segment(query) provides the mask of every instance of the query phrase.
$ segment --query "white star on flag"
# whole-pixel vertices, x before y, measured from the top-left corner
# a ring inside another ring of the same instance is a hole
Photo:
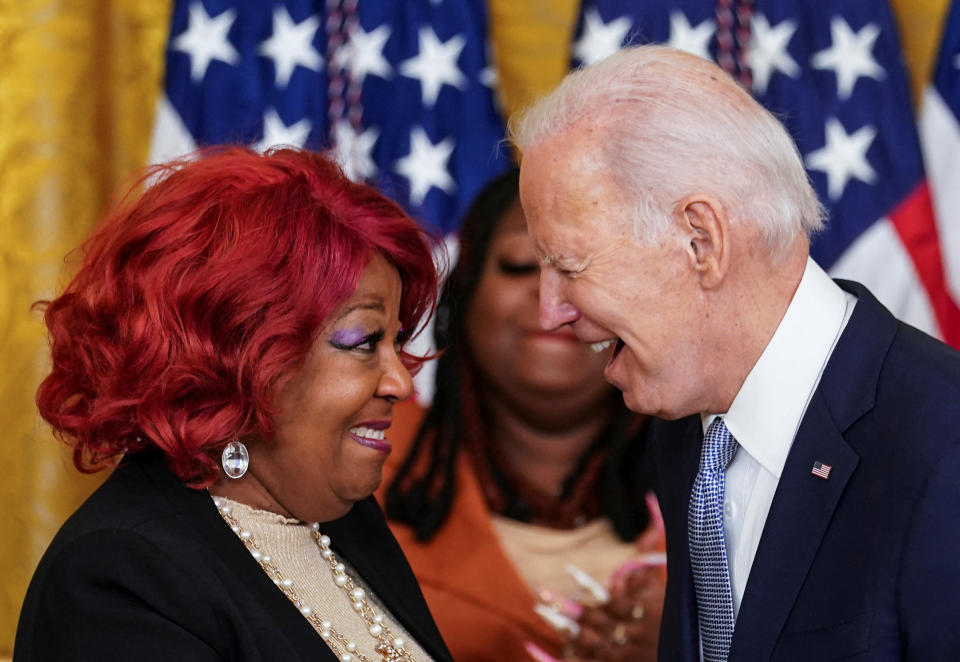
[[[498,71],[495,62],[493,50],[488,42],[485,49],[486,61],[486,66],[480,72],[478,78],[480,82],[494,92],[496,97],[496,90],[499,79]]]
[[[461,90],[466,87],[466,80],[456,62],[467,42],[462,35],[456,35],[445,42],[441,42],[432,28],[427,26],[419,30],[419,54],[401,63],[400,70],[404,76],[419,79],[421,84],[422,98],[424,106],[434,105],[441,88],[445,83]]]
[[[627,17],[620,17],[605,24],[599,13],[594,7],[584,13],[583,32],[574,49],[574,55],[585,65],[593,64],[608,57],[620,49],[632,25],[631,19]]]
[[[866,160],[866,153],[877,134],[876,129],[871,125],[865,125],[849,136],[840,122],[831,116],[826,123],[826,142],[825,146],[807,155],[805,161],[809,169],[824,172],[827,177],[829,198],[836,201],[842,196],[849,179],[854,178],[870,185],[876,181],[878,175]]]
[[[873,23],[867,23],[859,32],[854,33],[845,19],[841,17],[834,17],[831,22],[831,47],[814,54],[811,61],[813,67],[819,69],[831,69],[836,73],[838,96],[841,101],[849,98],[859,77],[865,76],[878,80],[883,80],[886,71],[877,63],[872,54],[873,46],[880,33],[879,27]]]
[[[711,59],[708,47],[715,30],[713,21],[705,20],[694,28],[690,24],[685,14],[679,11],[675,11],[670,13],[670,34],[668,45],[703,58],[709,60]]]
[[[379,135],[379,131],[376,127],[372,126],[359,135],[348,122],[340,120],[334,127],[334,142],[333,157],[341,166],[346,174],[351,180],[360,182],[372,178],[376,173],[376,166],[372,156],[373,148]]]
[[[797,28],[796,21],[784,20],[772,28],[764,15],[758,14],[753,17],[751,26],[753,34],[748,47],[746,55],[752,74],[754,90],[760,94],[766,93],[769,82],[774,72],[779,71],[792,78],[798,78],[802,70],[786,49]]]
[[[485,68],[481,70],[479,77],[480,83],[495,91],[498,81],[498,76],[497,69],[492,64],[488,64]]]
[[[384,47],[391,34],[391,27],[386,24],[380,26],[367,33],[358,23],[355,29],[351,34],[341,54],[343,59],[338,62],[349,69],[352,77],[358,84],[362,84],[367,75],[374,75],[386,79],[391,75],[392,71],[389,63],[383,54]]]
[[[319,27],[319,19],[315,16],[311,16],[299,23],[295,23],[285,7],[279,6],[273,10],[273,31],[271,37],[261,43],[258,53],[274,60],[276,76],[275,80],[278,87],[286,87],[295,68],[299,65],[317,72],[322,65],[322,58],[311,43]]]
[[[191,79],[196,83],[203,80],[210,62],[215,59],[231,65],[237,64],[240,58],[239,54],[229,41],[227,35],[237,15],[235,9],[226,10],[214,18],[209,17],[201,1],[190,4],[188,28],[171,42],[171,49],[189,54],[191,62]]]
[[[275,109],[271,108],[266,110],[263,121],[263,138],[253,147],[258,151],[263,152],[272,146],[283,145],[289,145],[297,147],[303,147],[313,126],[308,118],[304,118],[291,125],[286,125]]]
[[[398,160],[395,165],[396,171],[410,181],[410,203],[417,206],[422,203],[431,187],[435,187],[449,194],[453,192],[455,184],[447,169],[447,164],[454,147],[453,139],[448,137],[436,144],[432,143],[422,127],[415,127],[411,132],[410,151],[408,155]]]

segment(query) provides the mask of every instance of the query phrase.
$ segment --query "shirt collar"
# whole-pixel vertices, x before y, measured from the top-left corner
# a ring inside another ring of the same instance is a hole
[[[726,414],[721,414],[728,429],[742,448],[769,472],[779,478],[797,430],[828,359],[856,300],[848,295],[809,257],[801,281],[776,331],[744,382]],[[701,417],[704,431],[717,415]]]

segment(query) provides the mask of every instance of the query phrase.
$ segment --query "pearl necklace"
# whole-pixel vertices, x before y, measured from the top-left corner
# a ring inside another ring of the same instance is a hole
[[[278,587],[320,634],[342,662],[371,662],[366,656],[358,652],[356,644],[334,629],[331,621],[321,619],[297,594],[290,579],[284,577],[269,555],[260,550],[250,531],[243,529],[238,521],[232,514],[232,508],[217,497],[213,497],[214,502],[221,516],[231,529],[240,539],[254,558]],[[320,550],[321,556],[329,564],[335,584],[343,589],[353,602],[353,608],[366,624],[368,633],[377,641],[376,651],[380,656],[382,662],[415,662],[404,648],[405,642],[401,637],[395,637],[366,599],[366,593],[345,571],[345,565],[339,561],[330,547],[330,537],[320,533],[318,523],[311,523],[310,527],[312,535]]]

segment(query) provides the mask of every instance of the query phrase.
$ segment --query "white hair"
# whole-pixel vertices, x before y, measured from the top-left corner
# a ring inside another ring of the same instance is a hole
[[[638,205],[633,229],[640,240],[655,240],[670,225],[675,205],[686,196],[698,193],[712,195],[726,207],[732,223],[753,222],[769,247],[777,255],[802,234],[809,237],[824,226],[824,211],[810,183],[797,148],[782,124],[735,83],[727,73],[705,59],[663,46],[640,46],[624,49],[598,63],[568,74],[558,87],[511,122],[510,136],[521,152],[580,123],[589,122],[604,133],[599,148],[607,167],[624,191],[631,192]]]

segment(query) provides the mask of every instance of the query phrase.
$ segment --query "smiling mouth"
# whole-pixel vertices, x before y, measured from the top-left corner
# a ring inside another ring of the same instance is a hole
[[[616,340],[616,344],[610,359],[611,362],[616,359],[616,358],[625,346],[625,342],[618,338]]]
[[[589,346],[594,353],[601,353],[615,343],[616,343],[614,350],[610,357],[610,362],[612,362],[624,347],[625,343],[619,338],[613,338],[602,341],[589,344]]]
[[[348,431],[353,440],[361,445],[383,453],[388,453],[392,450],[392,445],[385,437],[385,429],[376,429],[365,426],[358,426],[349,429]]]

